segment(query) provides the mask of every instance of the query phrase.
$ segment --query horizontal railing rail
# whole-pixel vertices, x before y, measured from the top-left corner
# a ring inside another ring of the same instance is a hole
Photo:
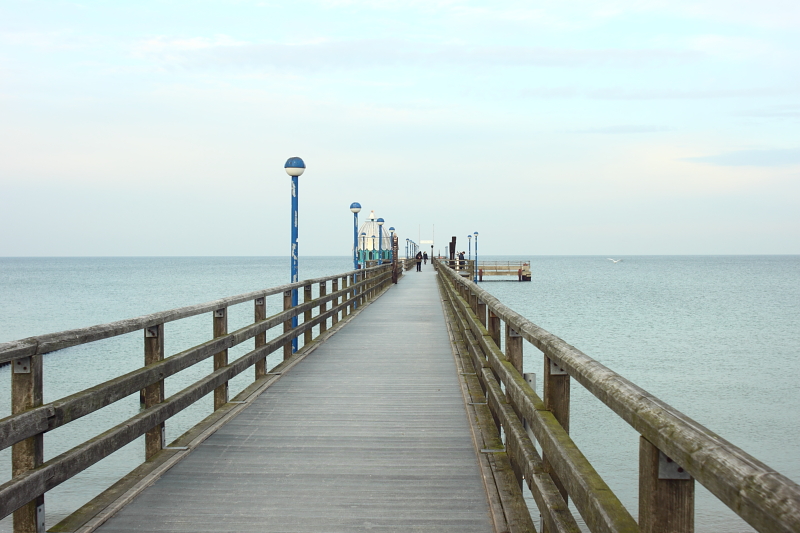
[[[256,366],[255,382],[276,377],[266,369],[266,357],[283,347],[283,362],[273,367],[278,369],[300,355],[292,353],[292,340],[302,335],[305,347],[314,342],[313,327],[322,335],[330,327],[387,289],[392,281],[392,264],[384,264],[330,276],[308,280],[107,324],[33,337],[0,345],[0,357],[12,362],[12,415],[0,420],[0,449],[13,447],[12,460],[13,478],[0,486],[0,518],[14,512],[14,532],[37,531],[43,519],[43,494],[145,434],[146,459],[164,450],[164,422],[210,393],[214,392],[214,410],[219,409],[228,402],[228,382],[251,366]],[[145,366],[121,376],[47,404],[42,404],[42,354],[132,332],[144,330]],[[140,394],[144,409],[118,425],[44,463],[42,434],[67,424],[136,393]],[[166,358],[163,353],[164,323],[212,312],[215,338]],[[168,398],[164,398],[164,379],[214,356],[214,371]],[[233,332],[227,333],[227,307],[248,301],[255,303],[255,321]],[[254,338],[255,348],[229,364],[226,350]],[[266,296],[283,294],[284,310],[266,317]],[[305,301],[292,307],[292,290],[303,290]],[[282,324],[284,331],[267,342],[266,332]],[[292,318],[301,316],[303,320],[296,328],[291,326]],[[319,285],[318,298],[311,298],[314,283]]]
[[[640,485],[639,530],[644,531],[687,531],[693,522],[694,502],[694,478],[759,532],[800,532],[800,486],[669,405],[512,310],[489,293],[440,262],[437,266],[442,281],[461,320],[460,326],[470,339],[470,350],[482,375],[484,386],[506,433],[509,448],[517,448],[516,462],[531,476],[541,468],[550,473],[564,495],[574,499],[577,508],[593,531],[623,531],[612,523],[615,516],[620,518],[618,502],[568,436],[569,418],[569,379],[574,379],[640,433]],[[543,451],[541,465],[521,451],[528,443],[519,444],[519,433],[507,416],[502,416],[501,399],[491,382],[496,378],[504,386],[507,399],[520,419],[526,420]],[[522,338],[544,354],[544,400],[538,397],[522,377]],[[500,350],[501,321],[505,323],[506,354]],[[543,498],[532,487],[537,504]]]

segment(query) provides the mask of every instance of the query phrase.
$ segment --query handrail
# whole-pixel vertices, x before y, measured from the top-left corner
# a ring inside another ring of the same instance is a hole
[[[0,519],[19,509],[21,520],[15,512],[14,531],[29,531],[39,523],[44,493],[94,464],[142,435],[146,435],[145,455],[148,460],[164,449],[164,421],[213,391],[215,412],[229,402],[227,385],[229,380],[255,365],[255,383],[265,387],[278,376],[266,370],[266,357],[283,347],[285,360],[272,369],[281,369],[295,361],[314,345],[312,328],[318,327],[320,336],[339,321],[386,290],[393,281],[393,264],[386,264],[303,281],[115,322],[33,337],[0,345],[0,361],[16,361],[12,374],[12,415],[0,420],[0,450],[14,445],[13,462],[14,478],[0,485]],[[131,332],[144,331],[145,366],[90,388],[42,406],[42,354]],[[139,391],[145,409],[116,426],[43,463],[42,436],[47,432],[98,410]],[[213,311],[214,339],[165,358],[163,351],[163,323]],[[164,399],[164,380],[214,355],[214,371],[169,398]],[[227,307],[250,300],[255,304],[255,321],[233,332],[227,333]],[[227,350],[249,339],[255,339],[255,349],[228,363]],[[266,296],[284,293],[283,311],[266,318]],[[291,306],[291,290],[301,288],[306,301]],[[291,353],[291,340],[302,335],[305,347],[296,354]],[[283,325],[283,333],[266,341],[266,331]],[[319,284],[319,296],[312,299],[312,284]],[[302,323],[292,328],[291,318],[303,316]],[[327,293],[328,281],[334,290]],[[314,308],[320,311],[312,316]]]
[[[378,270],[387,266],[385,264],[364,269],[350,271],[326,277],[310,279],[219,299],[208,302],[173,309],[113,322],[25,338],[0,344],[0,364],[9,362],[15,359],[48,353],[74,346],[121,335],[156,325],[194,316],[260,298],[280,294],[288,290],[300,289],[307,285],[329,281],[360,273]]]
[[[714,433],[684,414],[511,309],[485,290],[442,265],[438,271],[478,300],[522,337],[536,347],[641,434],[648,441],[681,467],[719,499],[757,530],[775,532],[800,532],[800,485],[794,482]]]

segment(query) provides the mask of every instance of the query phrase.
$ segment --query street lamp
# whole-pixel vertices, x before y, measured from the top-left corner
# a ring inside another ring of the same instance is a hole
[[[383,264],[382,247],[382,227],[384,224],[384,219],[379,217],[376,221],[379,227],[379,238],[378,243],[379,261],[380,266]]]
[[[390,254],[389,258],[390,260],[390,264],[394,259],[393,254],[394,236],[395,230],[394,226],[389,228],[390,234]]]
[[[468,254],[468,259],[471,260],[471,246],[472,234],[468,235],[468,240],[469,246],[468,250],[469,250]]]
[[[371,240],[371,248],[370,252],[371,259],[374,259],[375,243],[376,236],[374,234],[370,236]]]
[[[366,238],[366,232],[361,232],[361,264],[365,263],[366,259],[366,246],[365,242]]]
[[[473,282],[477,282],[478,262],[478,237],[479,233],[476,231],[474,234],[476,247],[475,248],[476,253],[475,264],[475,268],[473,269],[474,275],[474,277]]]
[[[353,251],[354,269],[358,269],[358,214],[361,210],[361,206],[359,202],[354,202],[350,205],[350,209],[354,216],[354,246]]]
[[[298,242],[298,222],[299,218],[298,211],[298,177],[303,174],[306,166],[303,160],[298,157],[290,157],[285,164],[285,170],[291,178],[291,257],[291,283],[295,283],[299,281],[298,276],[299,265]],[[292,288],[292,307],[298,306],[298,292],[297,288]],[[296,336],[292,341],[292,349],[293,353],[297,351],[298,341]],[[296,328],[298,323],[297,315],[292,318],[292,328]]]

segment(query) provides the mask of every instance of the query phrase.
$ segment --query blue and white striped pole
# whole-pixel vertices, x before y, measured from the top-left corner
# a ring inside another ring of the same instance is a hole
[[[353,229],[354,239],[353,250],[354,270],[358,268],[358,214],[361,209],[361,205],[357,202],[353,202],[350,207],[351,212],[353,212],[354,216],[354,225]]]
[[[299,281],[298,225],[299,220],[298,205],[298,177],[303,174],[306,167],[304,161],[298,157],[293,157],[288,159],[285,165],[285,171],[292,177],[291,196],[292,211],[291,218],[291,283],[295,283]],[[292,307],[298,306],[298,292],[295,287],[292,291]],[[293,353],[297,351],[298,347],[298,339],[295,337],[292,342],[292,349]],[[296,328],[298,324],[298,320],[296,316],[292,318],[292,327]]]
[[[378,250],[379,265],[383,265],[382,246],[382,227],[384,224],[384,219],[379,217],[376,221],[379,227]]]
[[[477,283],[478,261],[478,237],[479,233],[476,231],[474,233],[476,248],[475,246],[476,255],[475,260],[474,277],[473,282]]]

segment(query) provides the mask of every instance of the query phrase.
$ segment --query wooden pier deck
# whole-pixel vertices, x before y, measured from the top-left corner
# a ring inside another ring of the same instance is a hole
[[[174,532],[233,531],[241,532],[380,531],[434,531],[487,532],[493,528],[433,270],[430,265],[421,273],[409,272],[401,283],[361,311],[360,316],[326,341],[239,414],[98,529],[103,532],[130,531]]]

